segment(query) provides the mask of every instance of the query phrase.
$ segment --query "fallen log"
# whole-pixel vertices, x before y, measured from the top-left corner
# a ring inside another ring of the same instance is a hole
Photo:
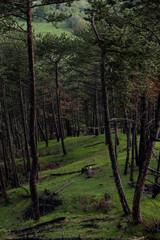
[[[56,195],[62,190],[66,187],[73,183],[75,181],[69,181],[69,182],[65,184],[58,189],[52,194],[55,195]]]
[[[53,238],[55,239],[51,238],[48,238],[34,237],[29,238],[31,237],[18,238],[6,239],[4,240],[81,240],[85,239],[86,240],[90,240],[90,238],[81,238],[80,236],[78,237],[64,238],[65,237],[59,238]],[[122,238],[94,238],[97,240],[103,240],[101,239],[106,240],[122,240]],[[141,239],[137,239],[135,240],[139,240]],[[145,238],[140,238],[143,239]],[[132,240],[131,238],[130,240]]]
[[[138,238],[130,238],[127,240],[140,240],[148,238],[149,234],[145,235],[147,236],[143,236]]]
[[[68,175],[76,173],[79,173],[83,170],[79,170],[77,171],[70,172],[66,173],[63,173],[51,174],[51,176],[61,176]]]
[[[84,166],[81,170],[74,171],[65,173],[56,173],[58,174],[54,173],[56,174],[51,174],[51,176],[60,176],[69,175],[77,173],[83,173],[84,168],[85,168],[96,165],[97,164],[92,164]]]
[[[85,146],[85,148],[90,147],[92,147],[100,144],[104,144],[104,142],[98,142],[100,143],[96,143],[92,145]]]
[[[52,231],[58,228],[61,228],[63,226],[61,225],[59,226],[54,226],[47,228],[43,228],[38,230],[38,228],[36,231],[30,232],[19,234],[18,233],[18,237],[27,237],[25,236],[29,237],[30,235],[37,236],[35,235],[43,232],[47,232],[47,233],[51,231],[54,232]]]
[[[62,217],[54,219],[53,219],[49,221],[41,223],[36,225],[23,228],[19,229],[12,230],[11,233],[17,234],[17,233],[29,231],[34,229],[39,228],[43,226],[59,222],[66,219],[66,217]]]

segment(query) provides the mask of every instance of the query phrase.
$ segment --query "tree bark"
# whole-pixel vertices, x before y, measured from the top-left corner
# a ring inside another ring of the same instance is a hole
[[[27,160],[27,173],[29,173],[31,168],[30,159],[29,145],[28,140],[27,130],[26,121],[27,123],[26,117],[26,113],[24,104],[23,99],[23,93],[22,84],[21,77],[19,77],[20,94],[21,109],[22,119],[23,129],[24,135],[25,145],[25,149]]]
[[[59,141],[59,135],[58,130],[56,117],[54,105],[53,100],[52,101],[52,109],[53,119],[55,131],[57,140],[58,143]]]
[[[45,139],[46,145],[47,148],[48,146],[48,133],[47,129],[46,116],[45,101],[44,90],[42,86],[42,91],[43,105],[43,113],[44,123],[45,133],[45,137],[46,141]]]
[[[106,84],[106,75],[105,60],[106,56],[105,47],[103,46],[103,42],[100,38],[96,28],[94,20],[96,12],[95,9],[92,14],[91,24],[97,40],[99,47],[101,50],[101,77],[102,93],[102,97],[104,112],[105,127],[106,141],[108,144],[109,148],[109,152],[111,161],[112,169],[114,177],[115,182],[118,192],[122,206],[125,215],[129,215],[130,213],[130,209],[127,202],[126,197],[125,197],[121,181],[120,176],[118,169],[117,162],[115,155],[112,138],[111,131],[110,120],[109,107],[108,96],[108,92]]]
[[[145,160],[144,158],[142,163],[141,161],[141,170],[139,173],[139,174],[136,186],[133,202],[132,215],[134,225],[135,224],[141,223],[143,220],[142,221],[141,211],[140,209],[142,196],[145,182],[148,170],[149,165],[152,155],[153,148],[155,144],[154,140],[157,139],[159,131],[160,125],[160,95],[159,93],[158,99],[156,113],[155,121],[154,122],[154,126],[152,130],[150,138],[145,145],[146,146],[146,151]],[[144,152],[144,149],[143,150]]]
[[[62,123],[61,114],[61,110],[60,97],[60,93],[58,79],[58,62],[56,62],[55,65],[55,73],[56,89],[56,95],[57,105],[58,117],[59,133],[61,140],[62,148],[64,156],[65,154],[66,156],[66,151],[64,143],[64,136]]]
[[[11,133],[11,129],[9,117],[7,101],[6,94],[6,89],[5,82],[2,76],[1,79],[2,85],[3,101],[5,116],[5,118],[6,122],[5,120],[6,125],[7,133],[9,145],[9,149],[11,158],[12,168],[13,182],[13,186],[17,188],[18,186],[19,188],[19,182],[18,178],[17,169],[15,161],[15,158],[13,150],[13,142]]]
[[[30,188],[32,203],[33,205],[34,217],[36,220],[39,219],[40,215],[39,208],[39,200],[36,183],[36,179],[38,171],[38,152],[36,134],[36,90],[35,81],[34,60],[34,52],[33,43],[32,26],[31,5],[31,1],[27,0],[27,24],[28,44],[28,50],[29,66],[30,86],[30,129],[29,127],[30,135],[30,146],[32,161],[32,166],[30,174]]]

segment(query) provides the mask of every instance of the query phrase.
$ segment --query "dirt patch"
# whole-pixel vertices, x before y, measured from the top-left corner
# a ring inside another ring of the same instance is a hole
[[[40,215],[42,216],[47,214],[51,212],[57,207],[61,205],[62,205],[62,200],[58,200],[55,195],[51,195],[47,196],[41,197],[39,199],[39,205]],[[25,211],[23,215],[24,220],[34,219],[32,218],[34,218],[33,211],[33,205],[31,204]]]

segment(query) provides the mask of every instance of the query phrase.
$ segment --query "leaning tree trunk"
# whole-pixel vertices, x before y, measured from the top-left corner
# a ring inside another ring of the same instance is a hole
[[[124,193],[121,181],[120,176],[118,169],[117,162],[113,145],[111,130],[110,119],[109,109],[108,94],[106,83],[106,74],[105,61],[106,55],[105,48],[103,44],[103,42],[100,38],[96,28],[94,20],[96,12],[95,9],[92,14],[91,24],[97,40],[99,47],[101,50],[101,77],[102,93],[102,97],[104,113],[105,119],[104,117],[105,122],[106,140],[106,142],[108,142],[110,158],[111,160],[112,169],[114,177],[115,182],[118,192],[122,206],[125,215],[129,215],[130,213],[130,209],[125,196]]]
[[[32,166],[30,174],[30,188],[31,196],[33,207],[34,217],[36,220],[39,219],[40,215],[39,208],[39,200],[36,183],[36,179],[38,171],[38,152],[36,134],[36,92],[35,81],[34,60],[33,37],[32,34],[32,26],[31,5],[31,1],[27,0],[27,24],[28,44],[28,50],[29,66],[30,86],[30,129],[29,127],[30,135],[30,146],[32,161]]]
[[[154,126],[152,130],[150,138],[147,142],[146,152],[145,159],[143,159],[143,164],[141,161],[141,166],[142,168],[139,174],[136,186],[133,202],[132,215],[134,225],[142,222],[141,209],[140,210],[142,196],[145,182],[148,170],[148,169],[152,155],[153,148],[155,144],[155,140],[157,139],[159,131],[160,125],[160,95],[159,93],[158,99],[156,113],[155,121],[154,122]]]
[[[59,133],[61,138],[61,142],[62,146],[63,154],[66,155],[66,151],[64,143],[64,136],[62,123],[61,114],[61,110],[60,97],[60,93],[58,79],[58,62],[56,62],[55,65],[55,71],[56,77],[55,75],[56,87],[56,93],[57,107],[58,117]]]

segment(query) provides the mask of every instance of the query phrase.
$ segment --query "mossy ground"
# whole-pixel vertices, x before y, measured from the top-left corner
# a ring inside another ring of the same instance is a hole
[[[154,224],[155,221],[160,223],[160,195],[156,199],[152,201],[144,194],[141,207],[144,223],[137,226],[133,226],[131,216],[124,217],[120,202],[115,185],[112,173],[108,150],[104,143],[104,135],[100,135],[96,137],[92,136],[81,136],[77,138],[72,137],[64,139],[67,151],[67,156],[62,155],[61,144],[56,142],[56,140],[51,140],[47,148],[44,142],[39,142],[39,155],[40,167],[39,178],[37,186],[39,195],[44,195],[45,188],[53,192],[68,181],[72,180],[75,182],[62,190],[58,195],[58,199],[62,200],[63,204],[50,213],[40,218],[38,223],[48,221],[54,218],[65,216],[66,220],[56,225],[56,228],[45,232],[37,233],[37,236],[46,238],[69,237],[76,237],[80,236],[86,238],[92,239],[97,238],[109,238],[123,235],[123,239],[125,239],[147,235],[145,231],[145,227]],[[16,189],[12,189],[8,191],[10,202],[8,206],[4,206],[3,200],[1,198],[0,207],[0,239],[6,239],[11,237],[10,230],[32,225],[37,223],[33,220],[24,221],[23,216],[25,209],[30,205],[30,199],[23,196],[27,193],[21,188]],[[128,186],[129,178],[129,174],[124,177],[123,172],[126,155],[126,138],[124,134],[119,134],[120,140],[120,146],[118,146],[118,165],[124,189],[130,208],[132,208],[134,190]],[[98,171],[96,175],[92,178],[86,178],[86,175],[78,173],[70,175],[58,176],[52,176],[53,173],[62,173],[81,170],[84,166],[94,164],[96,165],[92,167],[101,167],[101,171]],[[107,204],[103,206],[104,196],[105,192],[111,196]],[[151,164],[152,167],[156,166],[156,161],[154,158]],[[138,169],[135,169],[134,176],[136,181]],[[159,239],[150,234],[148,239]],[[28,183],[22,185],[29,191]],[[154,179],[151,175],[149,178]],[[17,160],[20,164],[21,160]],[[158,152],[158,146],[156,146],[157,150]]]

